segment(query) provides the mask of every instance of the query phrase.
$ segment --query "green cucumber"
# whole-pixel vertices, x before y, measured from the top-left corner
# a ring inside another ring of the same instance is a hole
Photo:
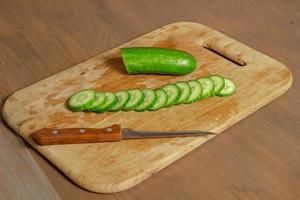
[[[106,98],[105,93],[101,92],[96,92],[96,99],[94,103],[85,109],[88,111],[89,111],[93,112],[94,110],[95,109],[100,106],[104,104],[106,100]]]
[[[192,103],[201,99],[202,92],[202,88],[200,83],[196,80],[190,80],[192,81],[187,81],[187,82],[191,88],[191,94],[189,98],[187,99],[185,103]]]
[[[106,100],[104,104],[101,105],[94,108],[93,111],[96,112],[105,112],[110,110],[112,106],[113,107],[116,104],[118,100],[115,94],[111,92],[104,92]]]
[[[222,76],[216,75],[211,76],[207,77],[212,80],[214,84],[214,91],[213,95],[218,95],[218,94],[223,88],[225,84],[224,78]]]
[[[130,98],[129,100],[124,106],[122,110],[127,111],[134,109],[140,105],[142,103],[143,103],[145,95],[144,94],[140,89],[130,89],[132,90],[128,90],[129,94],[130,94]]]
[[[236,90],[236,85],[231,79],[225,78],[224,77],[225,84],[224,88],[216,95],[219,96],[223,97],[232,95]]]
[[[116,104],[110,108],[110,111],[117,111],[121,110],[124,106],[129,101],[130,97],[130,95],[128,91],[117,91],[119,92],[115,92],[115,94],[117,98],[118,99]]]
[[[166,104],[168,100],[168,97],[166,92],[162,89],[159,89],[155,91],[157,99],[156,103],[151,107],[147,110],[153,111],[158,110],[164,107]]]
[[[177,103],[177,102],[180,97],[180,89],[176,86],[178,85],[173,84],[169,84],[164,86],[160,89],[164,89],[162,90],[166,91],[168,98],[166,105],[163,107],[168,107],[173,105]]]
[[[176,104],[178,105],[179,104],[185,103],[190,96],[192,92],[191,93],[191,88],[189,84],[185,82],[181,81],[176,83],[175,83],[178,88],[179,88],[181,93],[179,98]]]
[[[156,102],[157,101],[156,94],[153,90],[149,89],[146,89],[142,90],[145,96],[143,103],[142,103],[134,109],[137,111],[142,111],[146,110],[154,105]]]
[[[179,50],[175,49],[166,48],[146,47],[132,47],[130,48],[121,48],[120,51],[124,64],[128,74],[163,74],[178,75],[182,75],[190,73],[196,68],[196,59],[190,54],[184,51]]]
[[[96,100],[96,93],[94,90],[86,89],[85,89],[78,92],[77,92],[70,97],[68,103],[68,107],[73,111],[81,111],[86,109],[92,105]]]
[[[203,78],[199,78],[198,80],[200,83],[202,87],[202,99],[206,98],[213,95],[214,91],[214,82],[210,79],[206,77],[201,77]]]

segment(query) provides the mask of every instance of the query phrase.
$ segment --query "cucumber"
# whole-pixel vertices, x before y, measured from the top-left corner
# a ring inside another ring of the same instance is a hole
[[[157,101],[156,94],[153,90],[149,89],[146,89],[142,90],[145,96],[143,103],[142,103],[134,109],[137,111],[142,111],[146,110],[154,105],[156,102]]]
[[[102,92],[96,92],[96,99],[94,103],[85,109],[88,111],[92,111],[90,112],[94,111],[94,109],[104,104],[106,100],[106,97],[104,93]]]
[[[156,103],[151,107],[147,110],[153,111],[158,110],[164,107],[167,102],[168,98],[167,94],[163,89],[159,89],[155,91],[157,99]]]
[[[206,77],[202,77],[204,78],[199,78],[198,80],[200,83],[202,87],[202,99],[206,98],[213,95],[214,91],[214,82],[210,79]]]
[[[224,79],[225,85],[223,89],[216,95],[219,96],[223,97],[232,95],[236,90],[236,85],[231,79],[225,78]]]
[[[162,90],[166,91],[168,98],[167,102],[164,107],[168,107],[173,105],[177,103],[177,102],[180,97],[180,89],[176,86],[178,85],[173,84],[169,84],[164,86],[160,89],[164,89]]]
[[[176,104],[178,105],[179,104],[185,103],[190,96],[192,92],[191,93],[191,88],[189,84],[185,82],[181,81],[176,83],[175,83],[178,88],[179,88],[181,93],[179,98]]]
[[[101,105],[94,108],[93,111],[96,112],[104,112],[109,111],[111,107],[112,107],[116,104],[118,100],[115,94],[111,92],[104,92],[106,100],[104,104]]]
[[[144,94],[140,89],[130,89],[132,90],[128,90],[129,94],[130,94],[130,98],[129,100],[124,106],[122,110],[127,111],[134,109],[140,105],[142,103],[143,103],[145,95]]]
[[[214,75],[209,77],[208,78],[212,80],[214,84],[214,91],[213,95],[217,95],[223,88],[225,84],[224,78],[218,75]]]
[[[111,110],[109,111],[118,111],[122,109],[125,104],[129,101],[130,97],[130,95],[128,91],[117,91],[119,92],[115,92],[115,94],[117,98],[117,103],[109,109]]]
[[[192,103],[201,99],[202,92],[202,88],[200,83],[196,80],[190,80],[192,81],[187,81],[187,82],[191,88],[191,94],[190,96],[185,103]]]
[[[82,91],[77,92],[70,97],[68,103],[68,107],[73,111],[79,111],[87,109],[90,106],[96,101],[96,93],[94,90],[86,89],[84,90],[80,90]]]
[[[129,48],[121,48],[120,51],[124,64],[128,74],[163,74],[178,75],[182,75],[187,74],[195,70],[196,66],[196,59],[190,54],[184,51],[179,50],[175,49],[164,48],[146,47],[133,47]]]

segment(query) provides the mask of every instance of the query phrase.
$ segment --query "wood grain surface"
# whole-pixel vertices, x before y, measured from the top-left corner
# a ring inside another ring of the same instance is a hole
[[[42,194],[45,198],[79,199],[83,198],[96,199],[171,199],[277,199],[299,199],[299,134],[299,97],[298,68],[300,51],[299,18],[299,1],[221,1],[217,2],[205,1],[174,1],[170,2],[164,1],[141,2],[131,1],[125,3],[120,1],[107,2],[55,1],[48,2],[24,1],[0,1],[1,17],[0,22],[1,32],[0,49],[1,103],[12,92],[85,60],[106,50],[165,24],[176,21],[191,21],[206,24],[281,61],[289,66],[295,78],[293,86],[288,93],[195,151],[181,159],[138,186],[128,191],[112,195],[100,195],[87,192],[75,186],[66,179],[52,166],[29,148],[25,152],[21,141],[3,125],[1,129],[1,159],[5,160],[0,168],[0,180],[9,184],[1,184],[1,197],[13,199],[38,199]],[[21,166],[22,170],[12,170],[14,166]],[[23,175],[23,170],[36,172]],[[37,170],[35,160],[43,171]]]

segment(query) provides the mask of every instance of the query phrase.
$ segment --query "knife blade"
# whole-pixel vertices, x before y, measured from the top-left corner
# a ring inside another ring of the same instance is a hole
[[[128,139],[142,139],[159,138],[182,137],[206,136],[211,135],[215,135],[216,133],[209,132],[203,131],[191,131],[187,130],[171,131],[141,131],[128,128],[124,128],[122,129],[120,125],[116,124],[105,128],[66,128],[62,129],[44,128],[32,133],[32,137],[33,141],[40,145],[46,145],[69,144],[89,143],[106,142],[115,142]]]

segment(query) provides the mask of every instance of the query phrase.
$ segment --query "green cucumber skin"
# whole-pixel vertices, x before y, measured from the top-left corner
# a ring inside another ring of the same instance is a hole
[[[120,50],[126,70],[127,70],[128,74],[159,74],[180,75],[184,75],[190,73],[195,70],[196,66],[196,59],[190,54],[184,51],[179,50],[175,49],[164,48],[148,47],[132,47],[130,48],[121,48]]]

